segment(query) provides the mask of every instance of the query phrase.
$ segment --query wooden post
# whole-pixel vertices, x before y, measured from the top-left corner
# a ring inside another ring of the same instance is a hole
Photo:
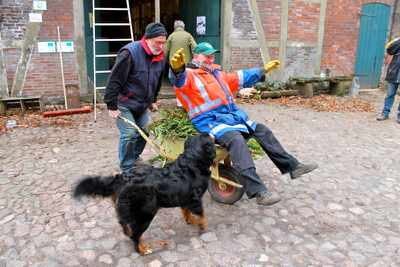
[[[342,96],[345,94],[344,82],[342,81],[338,81],[340,82],[329,82],[329,94],[333,95],[337,95]]]
[[[160,0],[155,0],[155,22],[160,22]]]
[[[312,98],[313,96],[313,82],[309,82],[303,83],[296,82],[295,86],[294,84],[294,89],[298,91],[298,95],[301,95],[307,98]]]

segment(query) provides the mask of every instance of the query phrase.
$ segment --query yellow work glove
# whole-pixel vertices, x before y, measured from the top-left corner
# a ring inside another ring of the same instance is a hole
[[[177,70],[181,69],[181,68],[185,63],[185,55],[183,53],[183,48],[182,48],[178,50],[171,59],[170,62],[171,65],[173,69]]]
[[[274,68],[279,68],[280,62],[277,60],[273,60],[275,61],[270,61],[265,67],[265,73],[267,73]]]
[[[393,40],[386,44],[385,50],[386,48],[387,50],[390,45],[391,44],[396,41],[400,39],[400,37],[398,38],[397,38]]]

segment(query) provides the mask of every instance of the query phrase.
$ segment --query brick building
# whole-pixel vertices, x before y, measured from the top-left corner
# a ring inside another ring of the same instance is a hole
[[[287,81],[290,76],[307,76],[322,75],[341,76],[366,75],[357,71],[357,66],[370,65],[365,57],[375,50],[376,55],[371,64],[375,69],[373,75],[378,75],[379,80],[384,80],[387,65],[390,60],[384,52],[384,43],[400,35],[399,0],[220,0],[219,9],[208,10],[207,20],[211,23],[213,18],[217,19],[218,33],[216,46],[222,50],[219,61],[224,70],[230,71],[261,66],[270,60],[280,59],[282,68],[269,74],[269,79]],[[47,103],[62,102],[64,98],[61,67],[63,65],[64,83],[77,85],[81,98],[92,95],[93,87],[92,40],[87,36],[91,29],[90,17],[92,0],[52,0],[44,1],[22,0],[0,0],[1,17],[0,54],[0,96],[43,95]],[[174,20],[178,18],[192,20],[190,12],[186,12],[185,4],[194,5],[188,0],[129,0],[135,39],[141,38],[145,24],[157,20],[165,24],[168,31],[172,32]],[[70,46],[62,54],[51,48],[58,40],[58,28],[60,32],[60,40]],[[375,34],[369,24],[363,24],[363,19],[382,19],[378,26],[382,28]],[[370,13],[368,8],[373,6],[377,8],[378,15]],[[361,41],[369,44],[374,42],[372,49],[361,45]],[[198,1],[198,5],[208,2],[219,2],[214,0]],[[195,36],[196,41],[208,40],[200,36]],[[126,3],[125,0],[110,1],[116,2]],[[185,21],[188,27],[191,21]],[[112,58],[108,64],[112,67]],[[104,3],[109,1],[95,0]],[[45,3],[45,9],[40,8]],[[383,33],[383,38],[377,36]],[[121,34],[127,31],[121,30]]]

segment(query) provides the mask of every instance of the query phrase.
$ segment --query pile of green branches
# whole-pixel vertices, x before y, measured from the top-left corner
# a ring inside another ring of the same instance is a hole
[[[174,110],[170,111],[164,108],[164,109],[159,111],[161,118],[149,125],[147,128],[154,137],[160,140],[167,138],[183,138],[185,139],[191,136],[198,134],[199,132],[193,125],[190,121],[187,113],[185,107],[176,107]],[[251,138],[247,142],[249,146],[250,151],[254,159],[258,158],[265,154],[264,150],[261,147],[257,141]]]
[[[174,110],[170,111],[165,108],[159,111],[161,118],[148,126],[148,129],[152,135],[156,138],[160,140],[167,138],[187,138],[195,135],[199,133],[199,132],[193,125],[190,121],[187,113],[184,107],[176,107]]]

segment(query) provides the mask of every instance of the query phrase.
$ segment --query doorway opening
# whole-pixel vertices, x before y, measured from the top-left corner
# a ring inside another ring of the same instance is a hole
[[[212,44],[214,48],[221,50],[220,37],[220,14],[221,0],[209,0],[197,1],[185,0],[157,0],[159,3],[159,11],[160,21],[165,27],[169,35],[174,31],[174,21],[180,19],[186,24],[185,30],[192,34],[197,43],[206,41]],[[129,0],[129,6],[130,10],[133,35],[135,41],[139,40],[143,37],[146,26],[150,23],[155,22],[155,0]],[[88,76],[93,82],[93,26],[91,21],[93,9],[92,0],[84,0],[85,25],[86,43],[86,49]],[[105,27],[99,32],[96,27],[96,40],[99,38],[110,39],[118,39],[131,38],[130,27],[124,26],[113,26],[111,27]],[[127,21],[126,13],[111,11],[95,11],[96,23],[122,23]],[[107,54],[115,54],[129,42],[115,41],[113,42],[99,42],[102,46],[98,47],[96,42],[96,53]],[[120,8],[126,8],[126,0],[95,0],[95,7]],[[111,70],[115,62],[115,57],[103,58],[99,67],[96,60],[96,69],[106,69]],[[198,23],[200,19],[205,23],[205,32],[198,32]],[[220,63],[220,53],[216,54],[216,64]],[[104,77],[100,79],[104,85],[108,77]],[[165,76],[167,82],[171,85],[168,80],[167,76]]]

